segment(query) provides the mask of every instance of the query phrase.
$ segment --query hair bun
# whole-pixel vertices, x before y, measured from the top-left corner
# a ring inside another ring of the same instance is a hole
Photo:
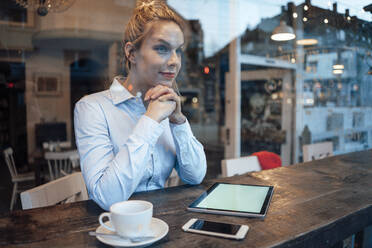
[[[137,7],[135,7],[141,9],[143,8],[150,7],[155,5],[155,0],[144,0],[142,1],[137,3]]]

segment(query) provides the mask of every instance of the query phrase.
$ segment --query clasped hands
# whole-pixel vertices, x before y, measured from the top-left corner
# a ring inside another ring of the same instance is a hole
[[[180,96],[178,96],[172,88],[162,85],[157,85],[146,92],[144,99],[144,101],[149,101],[149,103],[145,115],[160,123],[163,120],[168,117],[170,122],[176,124],[181,124],[186,121],[186,117],[182,114],[181,109],[181,101]]]

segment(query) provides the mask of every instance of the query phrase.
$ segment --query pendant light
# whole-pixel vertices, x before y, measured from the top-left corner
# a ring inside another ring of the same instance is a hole
[[[273,32],[271,36],[271,39],[277,41],[287,41],[295,39],[295,37],[296,37],[292,28],[287,25],[285,21],[281,20],[279,26],[276,27]]]
[[[318,44],[318,40],[313,38],[307,38],[309,39],[305,39],[297,40],[296,43],[298,45],[305,46],[309,46]]]

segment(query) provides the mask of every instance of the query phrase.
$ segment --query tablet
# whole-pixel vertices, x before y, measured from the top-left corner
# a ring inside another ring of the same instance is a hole
[[[188,206],[188,210],[197,212],[217,214],[250,217],[256,217],[265,218],[273,193],[274,186],[252,185],[242,184],[220,183],[215,183],[197,199],[192,204]]]

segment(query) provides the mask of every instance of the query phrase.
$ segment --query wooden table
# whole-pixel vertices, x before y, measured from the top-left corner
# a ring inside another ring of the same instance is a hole
[[[163,247],[302,247],[332,247],[338,242],[372,224],[372,151],[369,150],[281,168],[216,180],[216,181],[255,184],[268,184],[276,186],[271,205],[267,216],[264,220],[240,217],[232,217],[208,214],[201,214],[187,211],[186,207],[215,181],[209,181],[197,186],[181,186],[167,189],[135,194],[131,199],[143,199],[154,203],[154,216],[167,222],[170,228],[168,235],[153,245]],[[98,225],[98,215],[103,211],[92,200],[81,202],[23,211],[18,211],[0,215],[0,246],[55,247],[107,247],[94,238],[87,235],[87,231],[95,230]],[[244,241],[236,241],[182,232],[181,226],[192,217],[249,225],[250,229]]]

